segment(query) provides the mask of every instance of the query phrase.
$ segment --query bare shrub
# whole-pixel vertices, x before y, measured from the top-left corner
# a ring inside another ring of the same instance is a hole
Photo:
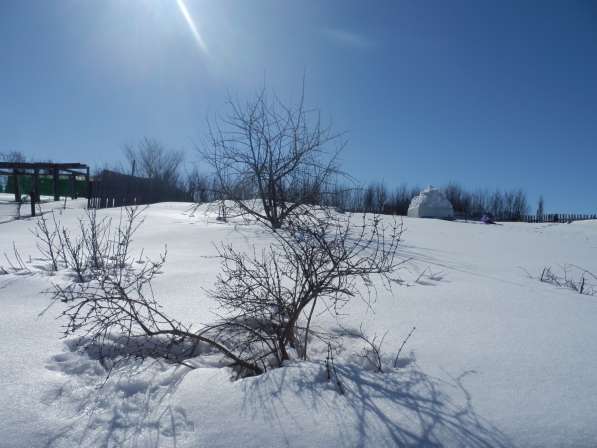
[[[81,238],[84,244],[87,255],[87,266],[91,269],[99,269],[104,265],[103,255],[109,252],[111,220],[106,217],[99,219],[95,209],[87,209],[85,218],[79,220],[81,234]]]
[[[216,335],[217,324],[198,331],[191,331],[191,326],[173,319],[163,312],[151,288],[151,281],[160,274],[166,259],[166,251],[155,261],[137,259],[130,251],[134,235],[142,221],[140,208],[124,208],[116,230],[110,232],[108,222],[100,220],[91,212],[82,225],[82,239],[73,244],[63,237],[58,239],[59,243],[68,246],[61,249],[66,255],[60,266],[74,270],[77,274],[76,278],[64,286],[54,283],[52,293],[53,302],[64,304],[61,316],[65,318],[64,335],[79,335],[79,347],[99,353],[112,350],[114,344],[126,347],[127,355],[144,358],[150,356],[181,362],[203,346],[217,350],[245,372],[260,373],[261,369],[250,360],[245,360],[242,353],[237,355],[223,343],[211,338],[206,335]],[[56,235],[65,235],[67,230],[58,223]],[[76,264],[73,257],[78,257]]]
[[[356,336],[366,344],[361,353],[361,357],[367,361],[369,365],[373,367],[376,372],[383,373],[383,361],[382,357],[383,349],[383,343],[387,334],[387,332],[380,338],[375,334],[372,338],[367,336],[363,331],[361,326]]]
[[[86,215],[84,219],[79,219],[79,228],[80,232],[77,236],[71,230],[64,227],[54,212],[50,212],[51,219],[47,218],[44,214],[40,215],[32,232],[37,241],[37,247],[43,258],[49,262],[50,270],[54,272],[62,268],[70,269],[76,274],[78,281],[83,281],[87,270],[99,268],[103,262],[102,255],[106,252],[110,236],[110,220],[106,218],[98,219],[96,209],[86,210]]]
[[[24,261],[19,251],[16,246],[15,242],[13,240],[13,255],[12,260],[7,253],[4,253],[4,257],[9,267],[10,271],[2,267],[1,266],[0,270],[2,274],[7,274],[10,272],[22,275],[27,275],[32,274],[32,272]]]
[[[59,267],[58,264],[58,249],[56,246],[57,232],[57,228],[54,215],[52,211],[52,216],[54,219],[54,227],[51,228],[45,215],[41,214],[36,223],[35,231],[32,231],[37,241],[37,247],[43,257],[50,262],[52,271],[57,271]]]
[[[364,360],[366,365],[370,368],[379,373],[384,373],[384,365],[388,364],[386,355],[384,355],[383,345],[388,333],[388,330],[380,337],[376,334],[372,336],[365,334],[362,325],[357,329],[342,329],[341,335],[350,337],[361,341],[365,344],[358,356]],[[403,359],[400,363],[400,355],[407,342],[415,331],[416,327],[412,328],[400,346],[393,361],[392,366],[394,368],[402,367],[411,361]]]
[[[550,266],[544,267],[538,279],[542,282],[552,284],[558,287],[570,289],[584,295],[597,295],[597,290],[594,283],[597,279],[597,276],[591,272],[575,265],[565,265],[560,268],[559,272],[554,271]]]
[[[81,347],[101,353],[116,343],[127,347],[131,356],[164,358],[178,362],[207,350],[220,352],[241,375],[258,374],[293,358],[306,358],[312,320],[317,304],[335,314],[349,300],[359,297],[369,304],[375,291],[371,276],[380,275],[382,285],[390,288],[394,279],[391,274],[397,266],[396,251],[402,229],[395,221],[384,223],[378,216],[363,216],[357,221],[353,216],[328,213],[318,216],[306,212],[288,221],[286,229],[272,234],[274,241],[268,249],[250,254],[238,252],[228,244],[218,247],[222,269],[215,286],[209,293],[220,304],[221,319],[198,329],[170,317],[161,307],[151,288],[151,281],[162,272],[166,257],[164,252],[156,261],[136,259],[131,252],[132,238],[142,221],[139,208],[125,208],[116,229],[110,232],[108,223],[89,213],[81,225],[81,239],[72,238],[59,223],[53,240],[51,231],[39,233],[42,237],[65,245],[61,250],[65,259],[56,265],[70,269],[77,275],[66,285],[55,284],[52,291],[53,301],[62,303],[65,335],[80,335]]]
[[[233,329],[239,337],[242,352],[251,352],[254,359],[276,366],[293,357],[307,358],[309,333],[315,309],[318,304],[336,314],[344,304],[355,297],[359,297],[369,303],[374,288],[371,276],[378,275],[385,286],[390,287],[395,279],[391,276],[397,266],[396,251],[403,227],[394,221],[387,225],[377,216],[362,216],[356,224],[353,216],[328,213],[321,216],[306,213],[288,220],[286,228],[274,234],[274,241],[269,248],[250,254],[239,252],[229,245],[219,245],[219,257],[222,261],[222,273],[218,276],[216,287],[208,292],[227,313],[225,324],[227,330]]]

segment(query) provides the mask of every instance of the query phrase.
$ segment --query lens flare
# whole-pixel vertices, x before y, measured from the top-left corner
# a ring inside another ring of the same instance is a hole
[[[177,4],[181,13],[185,19],[197,43],[202,51],[207,54],[208,52],[207,46],[204,40],[199,32],[197,27],[184,2],[184,0],[177,0]]]

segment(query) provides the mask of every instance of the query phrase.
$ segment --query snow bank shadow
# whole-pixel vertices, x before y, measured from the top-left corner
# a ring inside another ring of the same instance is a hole
[[[310,409],[310,414],[317,416],[314,428],[321,428],[341,446],[352,447],[374,446],[379,447],[455,447],[484,448],[495,447],[504,448],[514,446],[501,431],[477,414],[472,404],[472,399],[462,382],[468,371],[449,382],[428,376],[414,364],[404,369],[397,369],[385,374],[371,372],[351,364],[336,365],[336,369],[345,393],[341,395],[333,382],[328,382],[325,369],[321,364],[309,363],[311,367],[293,365],[280,369],[267,379],[267,374],[256,378],[243,380],[245,393],[243,411],[257,415],[266,412],[266,418],[271,420],[273,427],[284,425],[288,420],[297,421],[293,413],[301,415],[299,408]]]
[[[76,345],[72,340],[67,346],[68,350],[52,357],[47,365],[48,369],[59,372],[66,377],[64,382],[46,394],[43,401],[69,423],[60,428],[47,440],[46,447],[78,446],[83,447],[142,446],[175,446],[180,439],[194,430],[193,424],[187,417],[185,410],[171,403],[170,398],[190,368],[158,360],[127,359],[124,363],[106,364],[106,357],[99,358],[96,353],[89,353],[73,350]]]

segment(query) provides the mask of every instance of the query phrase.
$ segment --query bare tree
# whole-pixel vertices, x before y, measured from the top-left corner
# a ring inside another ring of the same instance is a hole
[[[478,189],[471,194],[470,209],[467,213],[468,216],[476,217],[480,217],[491,210],[489,210],[490,193],[485,189]]]
[[[202,173],[195,167],[191,172],[187,174],[185,185],[186,189],[196,203],[205,203],[213,201],[217,199],[214,193],[214,178]]]
[[[390,204],[388,208],[388,212],[399,215],[406,215],[411,201],[414,196],[418,193],[419,189],[408,189],[407,185],[404,183],[397,188],[395,190],[390,199]]]
[[[536,213],[537,217],[539,220],[543,220],[544,212],[544,200],[542,195],[539,197],[537,211]]]
[[[363,212],[368,213],[375,213],[375,185],[371,184],[363,189],[362,196],[362,201],[361,208]]]
[[[27,158],[25,154],[19,151],[13,150],[12,151],[4,152],[0,152],[0,161],[6,162],[10,162],[23,163],[27,161]]]
[[[231,99],[227,102],[230,109],[229,115],[209,123],[209,140],[206,146],[199,151],[213,170],[219,197],[230,200],[242,212],[250,215],[276,229],[302,204],[320,204],[322,195],[331,190],[333,178],[338,174],[337,157],[343,145],[329,127],[323,126],[318,111],[307,109],[304,103],[304,89],[296,106],[288,106],[275,96],[270,100],[264,88],[251,100],[245,103]]]
[[[128,174],[131,174],[156,180],[165,185],[171,187],[179,187],[180,181],[180,170],[184,157],[184,152],[166,149],[161,143],[154,139],[144,138],[135,146],[127,145],[124,149],[124,153],[129,166]]]
[[[500,190],[496,190],[491,196],[489,200],[489,209],[488,211],[498,218],[504,215],[505,211],[504,197]]]
[[[526,195],[522,189],[519,189],[514,192],[514,197],[512,214],[514,219],[518,220],[522,218],[522,216],[528,214],[529,210],[529,207]]]
[[[443,189],[445,195],[452,205],[455,212],[460,213],[466,214],[466,215],[470,214],[471,195],[461,187],[458,183],[454,182],[449,182]]]
[[[7,152],[0,152],[0,162],[5,162],[22,163],[27,162],[27,158],[25,154],[19,151],[12,150]],[[7,189],[9,180],[5,176],[0,176],[0,191],[1,193],[6,187]],[[17,217],[20,217],[20,209],[21,205],[19,201],[17,208]]]

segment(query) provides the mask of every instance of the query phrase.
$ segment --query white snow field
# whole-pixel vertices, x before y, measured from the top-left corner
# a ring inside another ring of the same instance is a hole
[[[545,266],[575,265],[597,274],[597,221],[564,224],[513,224],[496,225],[407,218],[399,254],[409,260],[399,273],[405,283],[389,292],[381,288],[371,309],[358,299],[349,304],[338,319],[322,311],[316,324],[329,332],[363,327],[370,335],[387,333],[383,346],[387,359],[385,373],[377,373],[363,365],[359,341],[347,339],[336,355],[336,367],[346,393],[340,394],[335,384],[327,381],[324,348],[314,348],[309,362],[295,362],[257,377],[234,380],[232,372],[212,356],[191,359],[195,369],[148,360],[115,369],[107,380],[104,365],[91,354],[74,351],[75,338],[61,339],[60,305],[49,307],[49,295],[42,293],[66,274],[49,275],[41,266],[32,232],[35,217],[0,223],[0,262],[9,272],[0,276],[0,447],[346,447],[597,447],[597,298],[536,280]],[[190,204],[166,203],[149,206],[134,243],[136,251],[155,257],[167,243],[168,257],[163,274],[154,282],[155,292],[168,313],[197,326],[214,318],[215,307],[202,288],[211,287],[219,268],[212,243],[224,240],[238,247],[269,244],[267,235],[257,226],[218,222],[203,206],[190,215]],[[85,201],[69,201],[65,210],[55,209],[60,219],[75,229]],[[14,242],[30,272],[12,270],[2,253],[12,258]],[[405,345],[397,369],[391,366],[395,353],[413,326],[417,328]],[[97,213],[118,218],[120,209],[107,209]]]

